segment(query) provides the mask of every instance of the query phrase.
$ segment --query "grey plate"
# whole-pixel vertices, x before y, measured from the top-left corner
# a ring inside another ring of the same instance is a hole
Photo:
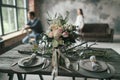
[[[35,58],[33,62],[32,60],[32,63],[30,65],[26,66],[23,64],[24,60],[29,59],[29,57],[25,57],[23,58],[18,61],[18,65],[21,67],[33,67],[38,66],[42,64],[43,64],[44,58],[38,57]]]
[[[88,59],[86,60],[82,60],[80,63],[80,67],[86,70],[90,71],[99,72],[106,71],[108,67],[106,63],[102,61],[98,61],[96,62],[99,66],[100,68],[97,70],[93,70],[91,61]]]
[[[90,71],[89,71],[82,68],[80,68],[77,72],[81,74],[82,75],[87,76],[85,77],[90,77],[100,79],[100,78],[104,79],[112,77],[115,73],[115,69],[112,65],[108,64],[107,63],[108,69],[106,71],[102,72],[96,72],[98,73]]]
[[[17,62],[15,65],[11,66],[11,70],[15,71],[13,72],[24,73],[30,73],[42,71],[47,70],[45,69],[49,68],[50,64],[51,64],[49,60],[47,60],[46,65],[45,64],[44,68],[42,68],[44,64],[44,63],[40,65],[33,67],[20,67]]]

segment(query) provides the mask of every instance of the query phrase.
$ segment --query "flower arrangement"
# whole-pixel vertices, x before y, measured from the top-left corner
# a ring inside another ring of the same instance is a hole
[[[60,13],[57,17],[57,13],[53,19],[50,17],[49,17],[48,21],[49,25],[50,25],[47,33],[46,34],[48,41],[49,42],[51,42],[53,48],[54,47],[58,47],[60,45],[66,45],[66,46],[70,45],[70,44],[75,42],[75,39],[79,36],[75,33],[76,29],[76,26],[75,26],[71,24],[67,24],[69,12],[66,12],[66,16],[64,19],[63,17]]]
[[[78,35],[76,32],[76,26],[75,26],[71,24],[67,24],[69,12],[67,10],[66,15],[64,19],[63,16],[60,14],[57,15],[57,12],[54,17],[55,18],[51,18],[51,15],[50,17],[48,13],[49,18],[47,19],[49,26],[47,33],[46,32],[43,36],[42,34],[42,38],[40,42],[42,44],[44,43],[45,44],[44,47],[45,50],[44,51],[45,51],[44,54],[49,53],[51,53],[51,57],[52,63],[53,68],[52,75],[57,76],[58,72],[58,66],[62,64],[63,65],[64,63],[65,67],[69,68],[70,64],[70,60],[64,55],[64,52],[62,52],[61,48],[65,50],[65,49],[73,43],[75,43],[75,39],[79,36]],[[40,50],[42,51],[44,50]]]

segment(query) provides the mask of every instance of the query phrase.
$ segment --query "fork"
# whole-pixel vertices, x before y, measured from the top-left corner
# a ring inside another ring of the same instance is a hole
[[[45,68],[47,63],[47,59],[44,59],[42,69],[44,69]]]

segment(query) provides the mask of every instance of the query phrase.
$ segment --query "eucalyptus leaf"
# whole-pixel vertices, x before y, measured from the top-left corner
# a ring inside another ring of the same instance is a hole
[[[66,11],[66,16],[64,20],[67,22],[68,20],[69,13],[70,12]]]
[[[54,47],[58,47],[59,43],[58,41],[54,39],[53,41],[52,39],[52,46]]]
[[[47,14],[49,18],[49,19],[53,19],[52,18],[49,14],[47,10]]]
[[[56,18],[57,17],[57,13],[56,13],[54,18]]]

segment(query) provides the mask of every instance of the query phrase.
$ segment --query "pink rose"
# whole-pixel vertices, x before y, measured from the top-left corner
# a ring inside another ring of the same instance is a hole
[[[66,31],[62,33],[63,38],[64,37],[68,37],[69,35],[70,34]]]
[[[48,37],[52,38],[53,36],[53,32],[49,32],[48,35]]]
[[[63,28],[62,27],[58,27],[59,34],[60,33],[64,32],[63,31]]]

